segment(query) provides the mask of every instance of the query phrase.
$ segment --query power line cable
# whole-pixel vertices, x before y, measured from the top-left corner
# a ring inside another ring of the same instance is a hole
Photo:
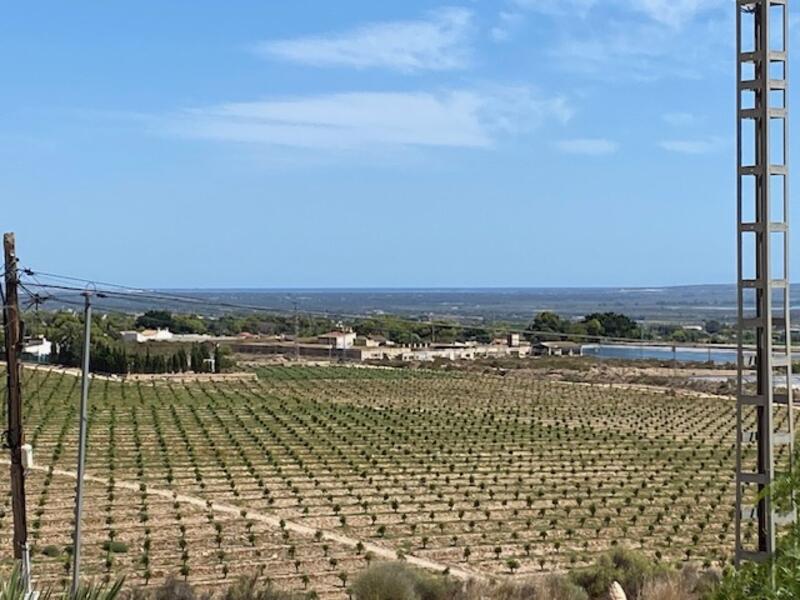
[[[194,306],[201,306],[278,314],[288,315],[290,310],[257,305],[206,300],[195,297],[156,293],[122,292],[111,290],[98,291],[98,297],[121,300],[135,301],[148,303],[154,301],[184,303]],[[539,336],[580,339],[592,342],[630,343],[639,346],[648,346],[671,347],[678,346],[708,349],[709,345],[690,342],[673,342],[658,340],[647,340],[646,344],[639,338],[632,338],[559,332],[524,328],[502,327],[503,332]],[[430,326],[449,329],[474,329],[491,333],[496,328],[484,325],[457,323],[447,321],[421,320],[399,317],[394,318],[407,324]],[[323,317],[333,320],[340,318],[363,320],[375,319],[375,315],[353,314],[324,311],[304,310],[306,314]],[[65,291],[83,292],[86,288],[56,284],[40,283],[26,284],[30,286]],[[77,281],[95,283],[90,280],[71,278]],[[132,289],[121,285],[115,284],[117,288]]]
[[[193,302],[198,304],[230,308],[257,310],[266,310],[281,311],[285,308],[277,307],[268,307],[260,305],[247,305],[239,303],[221,302],[215,302],[195,296],[168,291],[160,291],[149,288],[136,287],[121,284],[45,272],[26,268],[21,271],[26,275],[31,277],[40,276],[68,281],[84,283],[88,285],[111,287],[127,291],[146,298]]]
[[[153,300],[169,302],[188,302],[194,305],[267,312],[271,313],[288,311],[256,305],[225,302],[216,302],[193,297],[182,297],[169,295],[140,293],[133,294],[107,290],[101,293],[107,298],[146,301]],[[504,331],[511,333],[519,333],[557,337],[568,337],[595,340],[627,342],[635,342],[641,346],[641,339],[549,331],[503,327]],[[428,326],[434,325],[445,328],[454,328],[461,329],[466,328],[490,331],[495,328],[477,324],[467,324],[444,321],[420,320],[396,317],[400,321],[410,324]],[[305,310],[306,314],[313,314],[333,319],[341,317],[364,320],[375,318],[375,315],[352,314],[324,311],[317,311]],[[28,284],[40,287],[79,292],[82,288],[49,284]],[[676,343],[651,340],[651,345],[661,345],[672,346]],[[708,347],[702,343],[699,347]],[[688,342],[682,345],[691,345]]]
[[[124,292],[112,290],[102,290],[108,298],[124,298],[128,299],[135,298],[168,302],[191,304],[199,306],[204,306],[233,309],[272,312],[283,312],[287,310],[282,308],[220,301],[206,300],[197,297],[178,295],[170,293],[150,292]],[[65,285],[45,283],[28,283],[32,286],[66,291],[83,292],[85,288]]]
[[[32,277],[41,276],[68,281],[79,282],[96,285],[111,287],[136,291],[144,289],[125,285],[89,279],[51,273],[39,271],[35,271],[29,268],[21,268],[20,270],[24,275]]]

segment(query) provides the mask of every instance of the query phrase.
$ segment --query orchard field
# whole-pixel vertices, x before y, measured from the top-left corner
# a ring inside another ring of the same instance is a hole
[[[734,400],[649,390],[548,382],[511,372],[507,375],[334,367],[273,367],[260,371],[258,381],[203,383],[92,381],[83,551],[85,575],[99,579],[124,575],[130,584],[156,583],[172,573],[208,589],[228,582],[237,575],[259,573],[283,589],[316,591],[323,598],[346,598],[346,584],[371,561],[400,554],[425,566],[464,575],[526,574],[564,570],[585,564],[616,543],[641,550],[655,559],[718,564],[729,559],[733,544]],[[55,583],[68,576],[76,452],[79,379],[67,373],[25,369],[24,389],[26,440],[34,446],[37,466],[27,477],[28,515],[37,578]],[[0,510],[0,558],[9,563],[12,523],[9,497],[4,493]],[[0,485],[8,489],[8,469],[3,467]]]

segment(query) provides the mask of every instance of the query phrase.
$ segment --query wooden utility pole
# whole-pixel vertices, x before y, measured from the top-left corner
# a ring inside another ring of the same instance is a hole
[[[10,474],[14,530],[13,539],[13,554],[15,559],[21,560],[25,559],[27,548],[27,533],[24,480],[24,470],[22,460],[23,431],[22,424],[21,381],[21,364],[19,358],[23,345],[17,287],[18,283],[17,260],[15,252],[15,238],[13,233],[4,234],[5,280],[6,293],[4,311],[6,360],[7,359],[8,415],[7,444],[10,450],[11,460]]]

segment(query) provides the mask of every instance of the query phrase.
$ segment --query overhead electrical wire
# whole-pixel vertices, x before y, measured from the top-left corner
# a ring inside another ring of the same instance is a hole
[[[292,309],[223,301],[217,301],[169,292],[165,293],[121,284],[98,281],[77,277],[38,271],[28,268],[20,269],[20,273],[35,280],[35,283],[26,282],[27,286],[49,290],[82,293],[91,288],[41,282],[36,276],[75,282],[93,286],[99,285],[117,288],[116,290],[94,288],[93,292],[103,299],[142,303],[150,305],[154,302],[181,304],[203,307],[287,315],[291,313]],[[562,337],[586,340],[594,342],[626,343],[644,346],[673,347],[677,346],[710,349],[710,345],[687,342],[673,342],[658,340],[557,332],[510,327],[494,327],[481,324],[461,323],[449,321],[421,320],[404,317],[394,317],[400,321],[412,325],[430,326],[442,329],[471,329],[490,332],[500,329],[505,332],[539,336]],[[374,319],[376,315],[343,313],[308,309],[301,312],[307,315],[327,318],[332,320],[345,318],[363,320]],[[51,295],[49,298],[62,303],[83,306],[83,304],[63,297]]]
[[[69,281],[79,282],[118,288],[130,290],[138,290],[143,288],[137,288],[125,285],[112,283],[103,281],[93,280],[71,276],[57,274],[39,271],[34,271],[29,268],[21,268],[20,272],[24,275],[32,277],[40,276]]]
[[[281,308],[275,308],[258,305],[257,306],[223,302],[211,303],[207,300],[194,296],[168,291],[160,291],[149,288],[138,287],[121,284],[44,272],[27,268],[22,269],[23,274],[34,277],[39,276],[67,281],[78,282],[94,286],[104,286],[126,291],[141,297],[174,301],[183,301],[207,304],[216,306],[258,310],[285,310]],[[107,294],[112,290],[106,290]]]

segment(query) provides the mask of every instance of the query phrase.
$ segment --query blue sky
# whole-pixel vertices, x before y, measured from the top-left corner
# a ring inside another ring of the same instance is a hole
[[[4,6],[0,18],[0,191],[3,202],[2,230],[16,230],[21,261],[38,269],[140,285],[177,287],[628,286],[734,281],[734,14],[731,0],[478,0],[459,3],[347,1],[225,2],[165,1],[153,2],[16,3]]]

